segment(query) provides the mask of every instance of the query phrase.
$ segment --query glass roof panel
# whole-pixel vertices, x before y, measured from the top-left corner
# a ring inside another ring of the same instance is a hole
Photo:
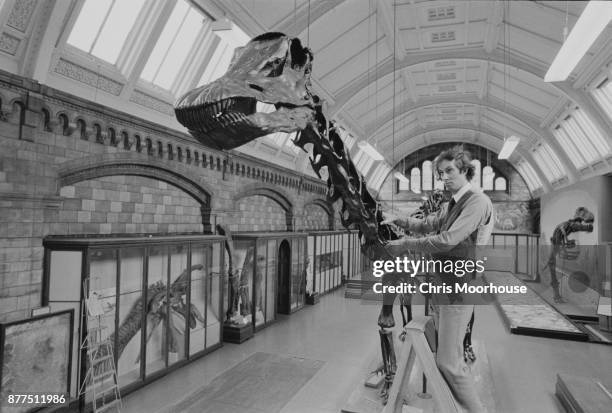
[[[225,30],[218,30],[214,33],[221,39],[198,84],[202,85],[213,81],[225,74],[230,64],[236,48],[244,46],[250,41],[250,37],[236,25],[232,24],[231,29]]]
[[[356,141],[350,134],[343,129],[341,128],[337,128],[337,132],[339,133],[341,139],[348,150],[352,148]]]
[[[380,166],[378,175],[375,180],[375,188],[378,190],[384,182],[385,178],[388,176],[390,171],[391,171],[391,167],[387,164],[383,163],[381,167]]]
[[[595,99],[604,110],[608,116],[608,117],[612,118],[612,83],[608,78],[592,91],[592,93]]]
[[[540,150],[536,150],[533,152],[533,156],[535,160],[540,166],[544,174],[549,181],[553,181],[555,180],[555,176],[553,172],[549,163],[543,161],[542,157],[541,152]]]
[[[574,113],[578,124],[582,129],[589,140],[599,153],[599,157],[610,152],[610,147],[608,143],[604,137],[599,130],[593,123],[583,110],[577,109]]]
[[[581,147],[581,152],[585,157],[588,163],[591,163],[598,158],[598,155],[594,148],[592,144],[577,123],[574,117],[572,116],[563,121],[563,127],[566,129],[568,134],[580,149]]]
[[[534,190],[542,187],[542,183],[531,166],[526,162],[522,162],[517,165],[519,172],[525,180],[530,190]]]
[[[72,29],[67,41],[70,44],[88,53],[89,53],[96,38],[114,0],[86,0]]]
[[[183,0],[177,3],[174,9],[164,28],[142,73],[141,77],[165,89],[170,89],[176,78],[183,63],[186,59],[193,46],[198,34],[202,29],[205,18],[194,8],[189,5]]]
[[[587,162],[582,155],[580,150],[576,147],[572,140],[567,134],[563,128],[560,126],[554,129],[553,133],[559,142],[562,148],[566,153],[576,168],[582,168],[586,166]]]
[[[148,60],[141,75],[142,78],[152,82],[154,78],[157,70],[160,66],[165,56],[166,52],[170,47],[181,22],[186,15],[189,7],[184,1],[181,1],[176,4]]]
[[[560,166],[560,162],[554,153],[552,152],[547,144],[541,144],[535,151],[534,149],[533,155],[536,161],[541,167],[548,180],[552,182],[560,179],[563,175],[563,171]]]
[[[130,31],[133,27],[137,17],[144,4],[144,0],[116,0],[113,5],[107,18],[101,29],[97,39],[94,44],[91,54],[104,60],[114,64],[125,42]]]
[[[564,166],[556,154],[552,150],[552,149],[547,143],[541,146],[549,158],[554,170],[556,175],[557,180],[566,175],[565,168]]]
[[[215,50],[210,60],[206,65],[206,67],[198,85],[204,85],[213,81],[219,78],[226,72],[233,55],[234,49],[227,44],[222,44],[220,43]]]
[[[356,169],[362,174],[365,176],[368,176],[368,172],[374,162],[374,160],[366,154],[365,155],[360,161],[358,165],[356,165]]]

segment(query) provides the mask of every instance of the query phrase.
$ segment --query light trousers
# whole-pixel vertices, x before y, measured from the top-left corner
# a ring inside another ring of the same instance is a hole
[[[438,336],[438,343],[436,361],[438,368],[446,380],[455,398],[462,408],[469,413],[481,413],[485,412],[476,391],[475,381],[470,368],[464,359],[463,341],[468,323],[474,310],[474,305],[452,305],[445,304],[437,306],[438,318],[437,322]]]

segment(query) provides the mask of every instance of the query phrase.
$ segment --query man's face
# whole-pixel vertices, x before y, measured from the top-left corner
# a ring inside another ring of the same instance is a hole
[[[455,166],[455,161],[443,160],[438,164],[438,173],[440,178],[443,182],[447,190],[454,194],[465,185],[468,181],[466,175],[467,171],[460,172],[456,165]]]

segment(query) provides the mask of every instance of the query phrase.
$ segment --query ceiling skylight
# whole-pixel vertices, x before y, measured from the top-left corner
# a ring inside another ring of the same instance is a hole
[[[221,39],[217,47],[198,84],[201,85],[209,83],[219,78],[226,73],[236,48],[246,45],[251,38],[243,32],[240,28],[235,25],[230,23],[226,28],[213,31]]]
[[[115,64],[121,50],[126,40],[130,30],[134,25],[137,17],[144,4],[144,0],[86,0],[84,5],[77,19],[68,39],[68,43],[84,51],[110,63]]]
[[[205,17],[183,0],[179,0],[174,8],[146,64],[141,76],[142,78],[163,88],[169,90],[174,82],[195,41],[203,27]]]

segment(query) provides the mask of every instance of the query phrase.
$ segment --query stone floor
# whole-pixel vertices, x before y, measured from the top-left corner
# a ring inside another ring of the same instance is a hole
[[[289,401],[282,409],[281,413],[337,413],[342,408],[352,391],[365,363],[379,344],[376,322],[378,306],[355,299],[344,299],[344,291],[340,289],[332,294],[324,296],[319,304],[307,307],[289,316],[282,316],[277,323],[259,332],[251,339],[241,344],[226,344],[220,349],[166,376],[127,396],[124,400],[124,412],[167,412],[169,408],[206,386],[216,377],[258,352],[273,353],[323,361],[323,366]],[[495,306],[477,307],[474,340],[481,341],[486,345],[497,401],[497,413],[564,412],[554,394],[557,372],[597,378],[608,387],[612,388],[612,346],[509,334]],[[422,313],[422,308],[415,308],[415,314]],[[396,309],[396,319],[401,319]]]

